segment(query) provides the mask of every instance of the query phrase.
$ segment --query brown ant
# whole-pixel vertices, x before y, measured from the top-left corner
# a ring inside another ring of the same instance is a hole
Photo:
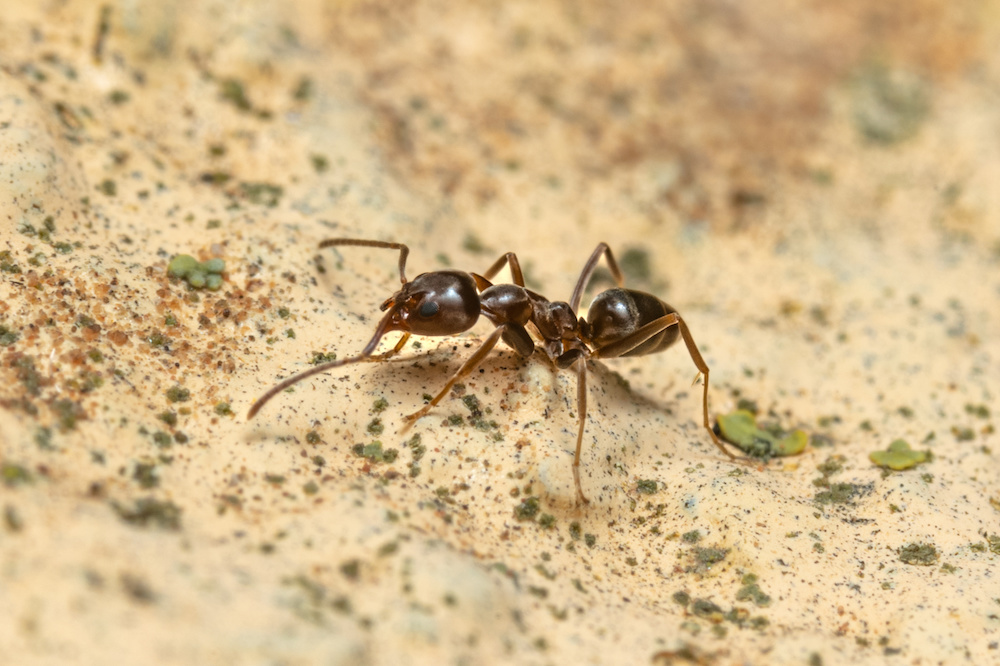
[[[681,336],[697,369],[704,378],[703,399],[703,422],[717,448],[732,460],[737,458],[725,448],[709,424],[708,409],[709,370],[684,320],[673,308],[651,294],[623,288],[624,277],[607,243],[600,243],[586,262],[569,302],[551,301],[525,287],[522,271],[514,252],[500,257],[483,275],[453,270],[426,272],[407,282],[404,270],[409,249],[402,243],[349,239],[323,240],[318,247],[359,246],[399,250],[400,290],[382,303],[380,309],[386,312],[371,339],[358,356],[327,362],[285,379],[261,396],[248,410],[249,420],[276,394],[310,376],[353,363],[385,360],[399,352],[411,335],[448,336],[470,330],[482,315],[497,327],[423,408],[405,418],[408,425],[426,414],[450,391],[457,381],[474,370],[501,339],[523,357],[531,356],[537,345],[525,326],[530,323],[541,339],[540,346],[557,369],[575,368],[578,378],[578,432],[572,468],[578,499],[587,504],[581,485],[579,467],[587,404],[586,362],[591,359],[637,356],[666,350]],[[585,318],[576,315],[582,295],[603,255],[618,286],[597,294]],[[392,349],[380,355],[372,355],[382,338],[390,331],[402,331],[402,336]],[[489,281],[507,264],[515,284],[493,284]]]

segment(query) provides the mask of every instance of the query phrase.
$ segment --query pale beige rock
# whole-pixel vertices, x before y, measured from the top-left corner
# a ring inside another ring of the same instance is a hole
[[[1000,389],[1000,172],[995,116],[997,13],[991,4],[890,3],[879,17],[865,2],[819,11],[780,3],[731,4],[597,3],[201,3],[21,3],[0,17],[0,253],[0,663],[281,664],[529,663],[986,664],[1000,660],[1000,468],[995,430]],[[394,252],[356,248],[316,251],[318,241],[335,236],[392,239],[411,245],[409,276],[448,266],[481,272],[504,251],[516,251],[535,290],[567,299],[584,259],[602,239],[629,262],[634,286],[659,293],[684,314],[711,368],[713,414],[750,399],[767,419],[819,435],[803,455],[751,468],[722,459],[701,426],[696,370],[682,347],[659,356],[593,364],[582,471],[590,506],[575,506],[571,465],[577,418],[574,379],[503,348],[407,433],[401,426],[473,351],[489,325],[452,339],[423,339],[390,362],[344,368],[281,393],[248,424],[247,407],[279,379],[306,368],[315,352],[354,355],[370,339],[380,303],[399,285]],[[184,253],[227,261],[222,290],[195,292],[165,274],[171,256]],[[883,473],[867,457],[898,437],[933,453],[933,461],[903,472]],[[392,462],[367,460],[352,449],[376,441],[399,454]],[[900,550],[913,542],[934,546],[929,566],[907,562]],[[484,411],[482,430],[470,422],[471,395]]]

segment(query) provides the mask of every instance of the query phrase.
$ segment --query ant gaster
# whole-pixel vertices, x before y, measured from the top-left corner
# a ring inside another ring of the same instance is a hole
[[[703,422],[717,448],[731,459],[737,459],[724,446],[710,426],[708,410],[709,370],[684,320],[673,308],[651,294],[623,288],[624,277],[608,245],[600,242],[584,266],[569,302],[551,301],[525,287],[522,271],[514,252],[500,257],[483,275],[453,270],[426,272],[409,281],[405,277],[405,264],[410,249],[402,243],[351,239],[329,239],[321,242],[318,247],[359,246],[399,250],[400,290],[383,302],[380,309],[385,312],[370,341],[357,356],[326,362],[288,378],[271,388],[252,405],[247,416],[251,419],[274,395],[310,376],[353,363],[385,360],[399,352],[411,335],[448,336],[470,330],[482,315],[495,325],[495,329],[424,407],[406,418],[408,425],[426,414],[445,397],[457,381],[474,370],[501,339],[523,357],[531,356],[537,344],[526,327],[531,324],[541,340],[540,346],[557,369],[575,368],[578,379],[578,432],[572,469],[578,499],[587,504],[581,485],[579,467],[587,405],[586,362],[591,359],[638,356],[666,350],[681,336],[695,365],[704,378],[703,399]],[[576,314],[582,294],[603,255],[618,286],[598,294],[584,319]],[[391,331],[403,332],[394,348],[380,355],[372,355],[382,338]],[[507,264],[514,284],[493,284],[489,281]]]

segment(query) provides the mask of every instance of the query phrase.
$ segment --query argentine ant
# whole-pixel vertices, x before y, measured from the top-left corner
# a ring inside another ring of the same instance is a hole
[[[405,417],[408,425],[428,413],[451,389],[457,381],[474,370],[501,339],[523,357],[529,357],[539,345],[557,369],[575,368],[578,378],[578,432],[572,469],[578,500],[588,504],[580,483],[579,463],[587,409],[586,364],[588,360],[643,355],[666,350],[681,336],[695,365],[704,378],[703,399],[703,423],[716,447],[731,459],[736,460],[710,427],[708,411],[708,369],[683,318],[670,306],[648,293],[623,288],[623,275],[607,243],[600,242],[584,266],[569,302],[551,301],[525,287],[523,276],[516,254],[507,252],[482,275],[450,269],[421,274],[409,282],[404,274],[409,248],[402,243],[351,239],[329,239],[321,242],[318,247],[359,246],[399,250],[400,289],[379,307],[385,313],[368,343],[357,356],[326,362],[292,376],[272,387],[251,406],[247,418],[251,418],[276,394],[310,376],[352,363],[384,360],[400,352],[411,335],[450,336],[469,330],[483,316],[496,326],[494,330],[423,408]],[[585,318],[576,315],[584,290],[603,255],[618,286],[597,294]],[[391,331],[403,332],[395,347],[380,355],[372,355],[382,338]],[[493,284],[489,281],[507,264],[514,284]],[[541,341],[536,343],[526,325],[531,324]]]

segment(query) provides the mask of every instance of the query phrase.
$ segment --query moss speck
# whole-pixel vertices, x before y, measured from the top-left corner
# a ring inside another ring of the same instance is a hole
[[[813,500],[818,504],[825,505],[846,503],[861,492],[858,485],[849,483],[838,483],[830,485],[828,489],[816,493]]]
[[[188,389],[184,388],[179,385],[175,385],[166,391],[166,396],[169,401],[173,403],[180,402],[185,402],[190,400],[190,392]]]
[[[348,580],[355,581],[359,580],[360,576],[360,560],[356,559],[352,559],[344,562],[339,567],[340,571]]]
[[[519,521],[533,521],[540,511],[540,505],[538,497],[528,497],[521,501],[514,509],[514,517]]]
[[[159,478],[156,473],[156,465],[152,463],[138,463],[134,469],[132,477],[139,485],[142,489],[149,489],[157,487],[160,482]]]
[[[261,182],[243,182],[239,185],[241,196],[251,203],[257,205],[261,205],[272,208],[277,206],[284,192],[282,186],[274,184]]]
[[[638,493],[650,495],[656,493],[658,489],[658,483],[654,480],[638,480],[636,484]]]
[[[914,542],[901,547],[897,551],[900,561],[910,565],[929,566],[935,563],[939,557],[939,553],[934,545],[917,542]]]
[[[14,344],[20,337],[19,333],[10,329],[3,325],[0,325],[0,346],[6,347]]]
[[[171,501],[161,501],[154,498],[140,498],[134,502],[131,508],[117,502],[112,502],[111,506],[123,521],[130,524],[142,527],[152,526],[162,529],[175,531],[180,529],[181,519],[181,509]]]
[[[352,450],[357,456],[365,458],[373,463],[384,462],[390,463],[396,460],[398,456],[398,450],[394,449],[384,449],[381,441],[376,440],[368,444],[358,444],[353,446]]]
[[[757,607],[765,607],[770,605],[771,601],[771,597],[763,592],[757,582],[757,577],[753,574],[748,574],[743,577],[742,582],[743,586],[736,592],[736,601],[752,601]]]
[[[312,353],[312,357],[309,362],[312,365],[319,365],[325,363],[331,362],[337,359],[337,355],[336,352],[325,353],[313,351]]]
[[[27,468],[17,464],[11,463],[3,463],[0,467],[0,478],[7,487],[14,487],[30,483],[34,478]]]

